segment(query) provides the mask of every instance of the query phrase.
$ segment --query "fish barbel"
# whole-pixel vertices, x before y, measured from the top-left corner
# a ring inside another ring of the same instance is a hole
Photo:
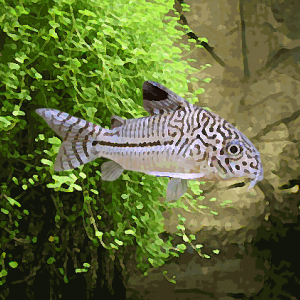
[[[111,129],[106,129],[87,121],[48,107],[35,110],[63,140],[54,165],[54,171],[62,171],[76,168],[97,158],[104,157],[112,160],[101,164],[102,181],[114,181],[126,170],[141,172],[149,175],[171,177],[167,189],[167,197],[166,201],[177,200],[187,191],[187,180],[218,181],[245,177],[251,180],[248,190],[264,177],[260,154],[246,136],[221,117],[200,107],[191,104],[181,97],[160,84],[152,81],[146,81],[143,85],[143,102],[144,108],[151,116],[134,119],[126,119],[116,116],[111,116]]]

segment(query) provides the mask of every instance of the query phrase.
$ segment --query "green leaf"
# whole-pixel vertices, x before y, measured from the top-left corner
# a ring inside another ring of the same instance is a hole
[[[125,61],[121,60],[120,57],[118,57],[114,60],[114,64],[116,65],[123,66],[125,63]]]
[[[53,164],[53,162],[49,160],[45,159],[41,159],[41,163],[47,165],[52,166]]]
[[[64,274],[64,270],[62,268],[58,268],[58,269],[63,276]]]
[[[28,59],[28,56],[23,52],[18,52],[20,53],[16,53],[15,56],[16,56],[15,59],[17,61],[22,64],[23,64],[25,59]]]
[[[185,222],[186,220],[186,218],[181,216],[182,215],[178,214],[178,220],[182,222]]]
[[[95,17],[96,18],[97,17],[96,14],[95,14],[91,11],[84,9],[86,10],[78,10],[79,13],[83,15],[91,17]]]
[[[155,242],[156,245],[160,246],[164,243],[162,239],[156,239]]]
[[[125,230],[125,232],[123,233],[130,235],[134,235],[135,237],[135,232],[132,230]]]
[[[197,181],[194,181],[190,180],[189,183],[189,185],[192,191],[195,195],[199,195],[203,192],[199,187],[201,183]]]
[[[21,204],[12,198],[4,194],[3,193],[4,196],[12,206],[17,205],[19,207],[21,207]]]
[[[219,213],[211,210],[210,213],[212,213],[214,215],[219,215]]]
[[[95,114],[97,111],[97,109],[93,107],[85,107],[85,109],[89,118],[92,118],[90,119],[94,118]],[[86,90],[84,91],[88,93],[87,94],[89,98],[89,100],[91,100],[97,96],[97,94],[91,93]]]
[[[60,139],[56,137],[51,137],[53,138],[48,138],[48,141],[50,144],[59,145],[61,144],[61,140]]]
[[[12,124],[11,123],[7,118],[8,117],[0,117],[0,122],[4,123],[6,127]]]
[[[8,67],[13,70],[17,70],[21,68],[20,67],[18,64],[14,63],[8,63]]]
[[[118,245],[122,246],[124,243],[121,241],[117,239],[115,239],[115,241]]]
[[[75,268],[75,272],[78,273],[84,273],[89,271],[86,269],[81,269],[77,268],[76,270]]]
[[[178,244],[177,247],[180,251],[184,251],[186,249],[186,245],[182,244]]]
[[[11,113],[15,116],[22,115],[23,116],[26,114],[22,111],[14,111]]]
[[[84,179],[87,177],[85,173],[81,172],[80,171],[79,176]]]
[[[49,31],[50,38],[51,37],[55,38],[53,39],[58,39],[58,35],[56,34],[55,29],[51,28]]]
[[[196,240],[196,236],[192,234],[190,234],[190,239],[192,240]]]
[[[184,242],[189,242],[189,237],[188,239],[187,235],[184,234],[183,237]]]
[[[95,234],[96,236],[101,238],[103,236],[103,232],[98,231],[97,230]]]
[[[185,227],[182,225],[180,224],[175,227],[179,230],[185,230]]]
[[[112,243],[110,243],[111,248],[119,250],[118,249],[118,247]]]
[[[13,177],[12,179],[15,184],[18,185],[19,185],[18,180],[16,177]]]
[[[56,261],[54,257],[49,257],[51,258],[48,258],[47,262],[48,264],[52,264]]]
[[[1,212],[5,214],[9,214],[9,211],[3,208],[1,208]]]
[[[82,187],[76,184],[72,184],[70,187],[70,192],[71,190],[71,189],[73,186],[75,190],[76,189],[78,191],[82,191]]]
[[[10,267],[12,268],[16,268],[18,265],[18,263],[14,261],[10,261],[12,262],[9,262]]]
[[[60,24],[55,22],[54,20],[50,20],[49,22],[50,26],[54,28],[54,29],[61,26],[60,25]]]

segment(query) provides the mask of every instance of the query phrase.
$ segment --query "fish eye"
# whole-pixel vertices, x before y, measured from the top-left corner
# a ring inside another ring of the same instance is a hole
[[[228,147],[227,145],[227,150],[228,154],[235,155],[237,155],[241,153],[243,149],[240,145],[236,143],[234,143],[230,144]]]

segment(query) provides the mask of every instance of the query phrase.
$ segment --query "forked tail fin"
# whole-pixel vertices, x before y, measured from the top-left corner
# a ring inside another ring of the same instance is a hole
[[[62,171],[76,168],[83,164],[90,162],[99,157],[100,157],[97,153],[93,154],[93,147],[92,143],[98,138],[101,133],[102,129],[100,126],[79,118],[70,115],[66,113],[53,109],[44,108],[35,110],[37,114],[39,114],[56,133],[63,138],[63,142],[60,148],[55,162],[54,169],[56,171]]]

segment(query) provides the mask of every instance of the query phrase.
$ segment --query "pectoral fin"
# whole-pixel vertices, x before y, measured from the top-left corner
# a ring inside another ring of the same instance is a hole
[[[184,195],[187,190],[187,184],[188,180],[186,179],[176,178],[172,178],[169,182],[167,187],[167,191],[166,200],[168,202],[173,200],[177,201],[182,195]]]
[[[110,161],[103,163],[101,167],[102,179],[102,180],[107,181],[113,181],[117,179],[122,174],[124,170],[121,165],[113,161]]]

